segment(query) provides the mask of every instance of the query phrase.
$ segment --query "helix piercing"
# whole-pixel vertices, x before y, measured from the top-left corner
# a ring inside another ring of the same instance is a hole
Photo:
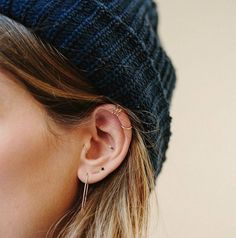
[[[112,114],[114,114],[118,117],[120,113],[122,110],[122,109],[117,103],[114,109],[113,108]],[[121,127],[124,129],[129,129],[127,130],[132,129],[132,126],[128,127],[125,127],[125,126],[121,124]]]
[[[130,130],[128,129],[132,129],[132,126],[128,127],[126,127],[122,125],[121,126],[122,128]]]
[[[115,107],[112,112],[114,114],[118,117],[120,113],[122,110],[122,108],[117,104],[116,103]]]

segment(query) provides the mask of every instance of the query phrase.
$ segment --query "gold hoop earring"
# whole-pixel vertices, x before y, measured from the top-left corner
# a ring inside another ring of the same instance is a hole
[[[122,110],[122,108],[117,104],[115,104],[115,107],[112,112],[114,114],[118,117],[120,113]],[[132,129],[132,126],[128,127],[125,127],[125,126],[121,124],[121,126],[123,129],[127,129],[128,130]]]
[[[117,104],[115,104],[115,107],[112,112],[114,114],[118,117],[120,113],[122,110],[122,108]]]
[[[132,129],[132,126],[128,127],[126,127],[122,125],[121,126],[121,127],[128,130]]]

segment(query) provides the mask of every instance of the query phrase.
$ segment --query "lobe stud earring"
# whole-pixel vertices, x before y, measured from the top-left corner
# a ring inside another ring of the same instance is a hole
[[[114,114],[118,117],[120,113],[122,110],[122,109],[117,103],[116,106],[112,111],[113,115]],[[128,130],[132,129],[132,126],[128,127],[125,127],[125,126],[121,124],[121,127],[124,129],[128,129]]]

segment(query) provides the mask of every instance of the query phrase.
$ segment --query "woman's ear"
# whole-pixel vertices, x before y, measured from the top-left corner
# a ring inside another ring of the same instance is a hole
[[[83,141],[84,145],[81,150],[80,157],[80,161],[77,173],[78,177],[82,182],[86,182],[86,173],[88,173],[88,183],[90,184],[95,183],[103,179],[117,168],[122,162],[125,158],[129,148],[132,137],[132,128],[129,128],[132,126],[127,114],[114,104],[104,104],[95,108],[91,115],[90,125],[88,125],[86,135],[86,139]]]

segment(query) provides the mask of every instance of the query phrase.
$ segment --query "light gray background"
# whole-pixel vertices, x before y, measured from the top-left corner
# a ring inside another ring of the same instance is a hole
[[[159,176],[157,186],[158,206],[159,214],[154,213],[152,217],[151,238],[236,238],[236,104],[236,0],[158,0],[159,9],[159,32],[166,50],[176,67],[178,80],[174,95],[171,109],[173,134],[170,141],[167,155],[167,159]]]

